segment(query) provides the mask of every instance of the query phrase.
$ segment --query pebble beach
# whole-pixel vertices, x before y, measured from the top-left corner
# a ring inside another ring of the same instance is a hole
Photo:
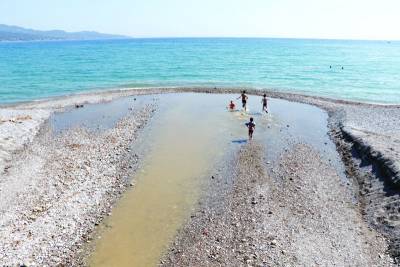
[[[250,98],[258,98],[264,93],[274,101],[284,101],[289,106],[302,104],[301,108],[311,107],[326,115],[325,128],[321,129],[326,144],[307,142],[307,138],[299,138],[293,124],[282,119],[277,127],[272,125],[266,131],[276,130],[282,138],[274,143],[272,137],[241,144],[237,150],[210,168],[214,178],[203,188],[199,201],[166,247],[160,260],[160,265],[167,266],[353,266],[396,266],[400,253],[400,230],[397,212],[400,205],[398,187],[400,176],[400,106],[367,104],[285,93],[247,89]],[[237,94],[241,88],[181,88],[128,89],[84,94],[1,106],[0,114],[0,266],[85,266],[97,235],[96,229],[112,211],[125,191],[135,189],[135,178],[146,155],[146,149],[138,149],[148,127],[156,118],[155,114],[161,112],[157,98],[165,94]],[[85,112],[88,107],[120,101],[131,103],[105,127],[93,128],[76,125],[55,133],[52,123],[54,116],[74,111]],[[149,97],[144,101],[138,101],[142,97]]]

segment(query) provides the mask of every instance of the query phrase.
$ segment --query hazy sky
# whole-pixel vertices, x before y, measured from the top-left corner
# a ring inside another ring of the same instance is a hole
[[[16,25],[44,30],[53,29],[61,29],[69,31],[90,30],[128,35],[135,37],[195,36],[280,37],[315,38],[380,39],[400,39],[400,0],[195,0],[76,0],[0,0],[0,23]]]

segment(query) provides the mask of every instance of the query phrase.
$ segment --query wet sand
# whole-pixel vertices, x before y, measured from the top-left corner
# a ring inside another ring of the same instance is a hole
[[[174,240],[173,230],[166,240],[164,264],[178,265],[193,247],[190,243],[182,248],[184,242],[193,242],[199,235],[207,240],[199,243],[193,260],[202,259],[211,265],[224,265],[228,259],[240,259],[237,265],[268,262],[274,266],[285,263],[294,265],[333,264],[346,265],[350,262],[341,261],[346,257],[361,265],[388,266],[391,262],[388,252],[395,257],[399,250],[396,245],[399,235],[397,211],[396,170],[398,162],[398,127],[394,118],[400,114],[398,106],[377,106],[270,92],[269,95],[307,104],[298,104],[276,99],[271,100],[271,115],[262,117],[257,110],[258,98],[250,106],[252,115],[256,117],[258,140],[254,141],[256,149],[261,155],[260,164],[266,164],[263,177],[264,190],[278,185],[275,199],[283,196],[281,202],[288,201],[284,208],[275,205],[273,199],[252,217],[252,213],[241,213],[250,209],[245,200],[242,207],[228,199],[250,198],[250,208],[255,197],[246,193],[251,186],[239,187],[238,194],[228,189],[247,177],[222,167],[241,157],[252,157],[246,151],[255,148],[244,143],[245,129],[242,137],[231,137],[231,146],[244,149],[237,158],[228,153],[212,164],[206,164],[214,177],[224,177],[224,181],[211,188],[206,186],[198,193],[199,202],[194,198],[174,229],[182,229]],[[146,131],[151,131],[151,124],[147,123],[155,110],[156,117],[159,96],[143,96],[148,93],[205,92],[231,93],[232,89],[171,88],[166,90],[128,90],[13,105],[1,110],[0,135],[8,144],[2,146],[3,172],[0,185],[2,203],[1,210],[1,263],[8,264],[34,263],[55,265],[59,264],[78,265],[87,255],[89,242],[98,237],[92,232],[111,210],[114,203],[132,183],[133,187],[127,194],[134,194],[138,168],[145,169],[146,156],[152,154],[138,144]],[[266,209],[276,209],[276,221],[282,220],[282,224],[274,225],[263,217],[264,226],[272,227],[269,231],[281,233],[275,240],[263,240],[252,243],[233,238],[223,245],[244,248],[243,258],[229,251],[222,262],[212,260],[217,254],[210,256],[208,244],[213,248],[224,247],[207,241],[208,232],[196,232],[196,237],[188,238],[196,230],[195,221],[213,218],[209,228],[217,227],[221,217],[209,217],[204,207],[214,200],[212,191],[219,192],[218,202],[221,207],[229,210],[233,203],[238,205],[239,214],[246,214],[243,231],[260,230],[249,221],[264,215]],[[333,217],[320,204],[327,203],[341,220],[328,221]],[[307,181],[307,184],[287,183],[282,175]],[[301,163],[308,155],[315,155],[315,161],[307,161],[293,169],[293,162]],[[327,192],[322,179],[329,177],[331,193]],[[239,115],[233,118],[241,125],[249,117]],[[299,228],[300,225],[307,225],[321,235]],[[258,242],[266,246],[260,250],[249,249]],[[108,109],[89,104],[98,102],[108,105]],[[300,204],[299,215],[295,207],[289,206],[292,202]],[[225,104],[234,96],[222,95]],[[85,104],[84,109],[75,109],[74,104]],[[281,228],[291,219],[292,228]],[[254,259],[253,251],[260,255],[271,255]],[[64,112],[55,117],[49,117],[55,111]],[[311,188],[319,184],[321,188],[314,193]],[[370,115],[371,123],[361,119]],[[167,250],[168,242],[172,242],[171,250]],[[309,247],[309,251],[301,250],[302,246]],[[327,201],[322,197],[333,194]],[[127,105],[134,102],[136,97],[139,104]],[[23,113],[25,120],[16,117]],[[314,214],[310,217],[308,205]],[[328,131],[334,142],[329,141]],[[352,227],[348,227],[347,221],[351,221]],[[298,233],[287,236],[290,231]],[[210,179],[211,184],[219,179]],[[251,166],[249,161],[243,168]],[[338,223],[342,227],[332,227]],[[322,235],[331,237],[325,240]]]

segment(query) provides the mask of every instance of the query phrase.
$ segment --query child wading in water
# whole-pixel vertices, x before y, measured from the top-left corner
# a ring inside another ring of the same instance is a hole
[[[264,94],[261,103],[262,101],[263,108],[262,106],[262,111],[266,111],[264,112],[268,113],[267,104],[267,99],[266,94]]]
[[[257,125],[255,125],[253,117],[251,117],[250,120],[250,122],[246,123],[247,129],[248,127],[248,131],[249,139],[251,140],[253,136],[253,131],[254,133],[255,127]]]
[[[246,112],[247,108],[247,100],[248,98],[246,94],[246,91],[244,91],[240,94],[242,95],[237,98],[237,99],[241,98],[242,102],[242,107]]]
[[[229,110],[233,111],[234,109],[235,111],[235,105],[233,101],[231,100],[228,106]]]

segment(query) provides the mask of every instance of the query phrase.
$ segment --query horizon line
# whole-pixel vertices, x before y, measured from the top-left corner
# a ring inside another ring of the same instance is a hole
[[[30,26],[22,26],[11,24],[0,23],[1,25],[24,28],[29,30],[46,31],[63,31],[67,33],[72,33],[93,32],[103,34],[114,35],[118,35],[124,38],[120,39],[181,39],[190,38],[194,39],[209,38],[221,39],[225,38],[240,39],[238,38],[247,39],[283,39],[306,40],[320,40],[343,41],[380,41],[389,42],[393,41],[395,42],[400,41],[400,39],[393,39],[389,38],[385,39],[367,38],[357,38],[349,37],[351,38],[341,37],[299,37],[277,36],[201,36],[203,35],[195,36],[169,36],[165,35],[155,36],[136,36],[128,35],[121,33],[112,33],[95,30],[87,30],[69,31],[61,29],[54,29],[44,30],[33,28]]]
[[[128,36],[124,35],[128,38],[125,39],[282,39],[305,40],[320,40],[343,41],[375,41],[392,42],[396,42],[400,41],[400,39],[385,39],[351,38],[339,38],[317,37],[296,37],[262,36]]]

